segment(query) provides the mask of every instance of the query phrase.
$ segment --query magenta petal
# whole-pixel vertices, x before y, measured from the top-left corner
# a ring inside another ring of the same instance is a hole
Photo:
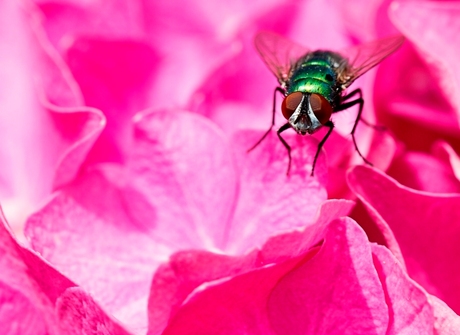
[[[386,335],[411,334],[429,334],[432,332],[434,320],[433,313],[433,308],[430,304],[426,293],[411,280],[388,249],[375,244],[371,246],[374,257],[374,263],[386,295],[386,300],[389,311],[389,325]]]
[[[348,177],[350,186],[371,212],[381,220],[383,225],[388,225],[397,242],[392,238],[388,238],[390,249],[397,255],[400,249],[410,277],[417,281],[430,293],[437,296],[443,300],[455,311],[460,311],[460,295],[457,288],[460,281],[460,274],[456,269],[460,266],[458,256],[460,249],[457,237],[460,233],[460,213],[458,209],[460,194],[441,194],[425,193],[404,187],[377,170],[362,166],[357,166],[350,172]]]
[[[57,314],[59,319],[59,325],[63,334],[72,334],[76,335],[85,334],[129,335],[130,334],[119,325],[109,318],[90,296],[78,287],[74,287],[66,290],[58,299],[56,305]]]

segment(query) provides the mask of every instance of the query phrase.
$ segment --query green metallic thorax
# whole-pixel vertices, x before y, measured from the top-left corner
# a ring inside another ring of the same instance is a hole
[[[332,106],[337,106],[340,99],[340,95],[342,91],[341,86],[338,82],[337,70],[344,60],[337,54],[327,51],[315,51],[302,58],[293,66],[289,79],[286,84],[286,94],[299,91],[300,92],[320,94],[330,102]]]

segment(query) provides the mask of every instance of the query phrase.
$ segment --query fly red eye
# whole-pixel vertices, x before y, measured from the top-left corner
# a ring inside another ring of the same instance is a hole
[[[302,99],[303,94],[300,92],[294,92],[290,94],[283,100],[282,107],[282,112],[284,117],[288,120],[294,112],[299,105]]]
[[[322,95],[316,94],[311,94],[310,99],[310,104],[313,111],[315,115],[322,125],[326,124],[329,120],[331,116],[332,112],[332,108],[330,104]]]

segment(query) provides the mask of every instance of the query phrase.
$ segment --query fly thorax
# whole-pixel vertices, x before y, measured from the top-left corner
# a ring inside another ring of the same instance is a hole
[[[310,100],[312,96],[309,94],[303,94],[300,102],[293,114],[289,117],[289,122],[293,129],[299,134],[304,135],[308,134],[312,134],[321,128],[322,124],[315,115],[312,108]]]

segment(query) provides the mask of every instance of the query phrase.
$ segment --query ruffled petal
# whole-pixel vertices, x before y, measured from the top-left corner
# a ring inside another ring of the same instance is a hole
[[[3,163],[0,172],[0,197],[6,213],[15,230],[20,231],[23,221],[52,190],[69,182],[75,177],[85,156],[104,126],[105,119],[97,109],[82,107],[81,94],[66,65],[46,39],[41,25],[40,16],[35,7],[27,2],[20,8],[14,1],[6,1],[1,4],[0,12],[3,32],[0,38],[2,66],[0,74],[2,107],[0,115],[1,130],[0,135],[0,158]]]

